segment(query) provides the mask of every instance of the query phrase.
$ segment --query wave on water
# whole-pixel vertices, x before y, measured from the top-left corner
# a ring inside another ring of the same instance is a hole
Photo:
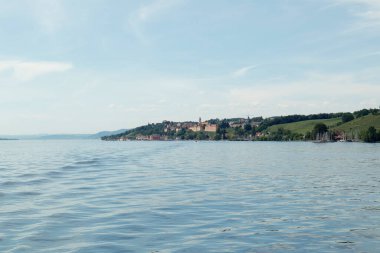
[[[4,159],[1,163],[0,176],[0,252],[221,252],[376,252],[380,247],[380,216],[379,207],[380,169],[379,145],[364,146],[360,144],[319,146],[308,143],[204,142],[156,142],[34,141],[19,143],[9,143],[0,151]]]

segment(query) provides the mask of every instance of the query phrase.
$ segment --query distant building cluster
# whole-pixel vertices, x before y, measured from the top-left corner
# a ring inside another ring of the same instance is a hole
[[[261,117],[245,118],[240,117],[219,119],[215,118],[204,121],[200,118],[196,121],[175,122],[166,120],[160,123],[150,123],[116,134],[102,137],[102,140],[117,140],[121,141],[134,140],[145,141],[202,140],[218,141],[220,140],[243,141],[313,141],[317,143],[332,142],[356,142],[360,141],[369,142],[380,142],[379,122],[380,109],[365,109],[351,113],[324,113],[305,115],[297,115],[277,116],[266,118]]]
[[[253,121],[248,118],[248,119],[243,118],[239,118],[237,119],[228,121],[229,126],[233,128],[237,128],[242,127],[242,128],[246,125],[248,124],[252,126],[252,127],[256,127],[260,125],[261,121]]]
[[[163,136],[158,134],[153,134],[155,135],[137,135],[135,139],[135,140],[144,141],[155,141],[164,140],[168,140],[167,136]],[[128,141],[129,139],[127,136],[123,136],[118,139],[120,141]]]
[[[202,122],[201,118],[200,117],[198,122],[184,122],[176,123],[166,122],[164,132],[173,131],[178,132],[182,130],[190,130],[194,132],[198,132],[202,131],[209,132],[216,132],[218,128],[217,124],[212,124],[207,121]]]
[[[154,141],[163,140],[167,140],[167,137],[166,136],[162,136],[158,134],[153,134],[155,135],[144,136],[146,135],[138,135],[136,136],[136,140],[147,141]]]
[[[214,120],[203,121],[199,118],[198,122],[194,122],[190,121],[186,122],[180,122],[164,121],[161,123],[157,123],[156,126],[159,125],[159,127],[154,129],[155,134],[147,134],[139,133],[136,135],[122,135],[115,140],[124,141],[132,140],[145,141],[154,141],[173,140],[177,140],[184,139],[184,136],[192,132],[196,133],[201,132],[209,133],[214,133],[214,135],[218,133],[218,129],[219,127],[224,129],[229,128],[245,128],[247,124],[253,127],[257,126],[262,122],[256,122],[250,119],[241,118],[237,118],[225,120],[214,119]],[[252,133],[257,136],[263,136],[260,132]],[[156,124],[148,125],[146,126],[152,126],[153,129]],[[225,131],[222,135],[222,138],[225,138]],[[252,134],[248,135],[251,139]]]

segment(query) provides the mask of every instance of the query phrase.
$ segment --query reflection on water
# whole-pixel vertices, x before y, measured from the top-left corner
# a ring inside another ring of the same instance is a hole
[[[377,252],[380,246],[380,144],[338,143],[318,145],[312,143],[236,142],[112,142],[90,141],[9,141],[0,143],[0,252]]]

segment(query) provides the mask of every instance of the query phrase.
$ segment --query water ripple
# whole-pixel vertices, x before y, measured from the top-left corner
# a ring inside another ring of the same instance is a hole
[[[376,252],[380,247],[380,173],[380,145],[344,144],[315,145],[308,143],[204,142],[136,142],[64,141],[12,141],[0,144],[0,202],[0,252],[199,252]]]

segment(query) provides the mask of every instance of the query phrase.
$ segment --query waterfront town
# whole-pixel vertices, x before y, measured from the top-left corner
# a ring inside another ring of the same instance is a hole
[[[349,142],[356,141],[375,142],[380,139],[380,132],[376,129],[380,129],[380,110],[376,108],[372,108],[351,112],[325,113],[305,115],[299,115],[275,116],[266,118],[260,117],[248,118],[211,119],[204,121],[199,117],[198,121],[175,122],[166,120],[160,123],[149,123],[145,125],[130,129],[118,134],[102,137],[102,140],[111,141],[126,141],[130,140],[145,141],[196,140],[215,140],[250,141],[308,141],[312,140],[320,142],[331,142],[338,141]]]
[[[225,138],[225,134],[221,128],[242,129],[244,128],[249,130],[257,128],[262,123],[262,117],[252,119],[248,118],[235,118],[222,121],[218,119],[214,119],[203,121],[200,116],[198,122],[192,121],[179,122],[165,121],[161,123],[146,125],[156,129],[150,134],[143,134],[144,131],[139,131],[135,134],[122,134],[112,140],[125,141],[131,140],[144,141],[163,141],[172,140],[195,139],[199,138],[202,139],[217,139],[220,134],[222,139]],[[259,137],[263,135],[261,132],[254,132],[246,136],[245,140],[251,139],[254,137]],[[194,134],[194,139],[191,135]]]

